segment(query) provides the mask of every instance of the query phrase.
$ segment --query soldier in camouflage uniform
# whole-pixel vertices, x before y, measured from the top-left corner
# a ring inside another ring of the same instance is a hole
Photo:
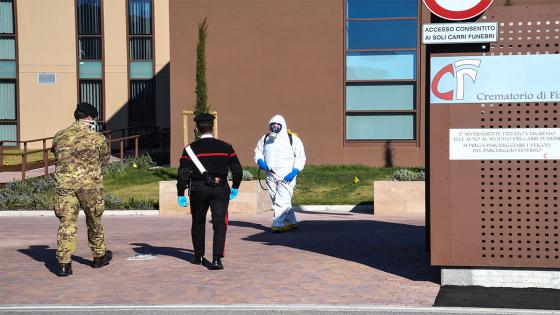
[[[80,207],[84,210],[87,225],[89,245],[94,257],[93,268],[99,268],[108,264],[112,257],[111,251],[106,250],[104,239],[104,230],[101,221],[101,217],[104,210],[104,198],[102,165],[108,163],[110,155],[108,144],[104,136],[94,130],[96,125],[94,120],[98,114],[97,109],[88,103],[79,103],[74,113],[76,120],[73,124],[55,135],[53,141],[53,149],[56,160],[56,166],[54,177],[56,183],[55,214],[60,220],[60,225],[57,237],[57,249],[56,256],[59,263],[57,275],[62,276],[72,275],[71,256],[76,248],[77,219]]]

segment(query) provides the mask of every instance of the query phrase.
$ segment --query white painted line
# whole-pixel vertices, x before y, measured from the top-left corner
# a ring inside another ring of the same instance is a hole
[[[353,210],[369,210],[373,212],[373,205],[296,205],[292,207],[296,211],[319,212],[327,211],[338,212],[349,212]]]
[[[9,306],[11,305],[0,306],[0,311],[11,311],[24,310],[28,311],[49,310],[118,310],[122,311],[129,310],[195,310],[213,310],[236,311],[265,311],[269,310],[284,311],[343,311],[366,312],[384,311],[387,312],[445,314],[510,314],[514,315],[523,314],[560,314],[559,311],[519,309],[508,309],[460,307],[411,307],[397,305],[393,306],[389,305],[273,305],[257,304],[253,305],[239,304],[231,304],[229,305],[98,305],[84,306],[62,305],[35,305],[23,306],[19,305]]]

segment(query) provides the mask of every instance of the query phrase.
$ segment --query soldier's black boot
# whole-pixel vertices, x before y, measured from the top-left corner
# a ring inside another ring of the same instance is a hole
[[[211,264],[210,267],[211,270],[219,270],[224,269],[223,264],[222,266],[221,258],[218,256],[214,256]]]
[[[193,260],[192,258],[191,263],[197,265],[201,265],[203,262],[203,256],[201,255],[195,254]]]
[[[58,265],[58,269],[56,274],[61,277],[66,276],[72,275],[72,270],[71,263],[59,263]]]
[[[106,252],[104,256],[98,257],[94,257],[93,262],[93,268],[100,268],[105,266],[108,265],[112,258],[112,253],[110,250],[106,250]]]

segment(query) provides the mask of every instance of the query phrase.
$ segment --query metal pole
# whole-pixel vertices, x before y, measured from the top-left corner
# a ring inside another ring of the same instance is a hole
[[[120,142],[120,159],[123,160],[124,158],[124,140],[121,139]]]
[[[26,162],[27,158],[26,153],[22,153],[22,164],[21,168],[22,172],[22,181],[26,179]]]
[[[43,156],[45,172],[45,176],[48,176],[48,152],[46,148],[46,139],[44,139],[43,142]]]
[[[25,140],[24,145],[24,151],[22,155],[22,181],[26,179],[26,172],[27,154],[27,143]]]
[[[147,135],[144,140],[144,144],[148,146],[148,151],[151,157],[153,154],[153,149],[155,145],[155,140],[154,142],[155,136],[157,134],[153,133],[148,135]]]
[[[4,159],[4,142],[2,141],[0,141],[0,168],[3,169],[4,165],[3,163]]]
[[[135,142],[135,158],[138,158],[139,152],[139,136],[137,135],[134,140]]]

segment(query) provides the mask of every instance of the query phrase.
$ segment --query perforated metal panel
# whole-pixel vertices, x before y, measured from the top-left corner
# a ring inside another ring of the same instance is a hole
[[[496,103],[492,104],[466,104],[445,108],[441,106],[430,106],[431,123],[430,132],[431,201],[432,219],[432,262],[439,265],[520,267],[560,267],[559,181],[559,160],[500,160],[478,161],[446,161],[447,165],[441,165],[448,155],[449,137],[437,133],[453,128],[559,128],[559,103]],[[500,27],[499,41],[490,45],[485,53],[475,55],[560,54],[560,5],[542,5],[527,7],[491,7],[479,21],[498,22]],[[437,56],[453,55],[451,51]],[[449,240],[441,240],[447,236]]]
[[[481,161],[480,173],[481,197],[481,258],[499,258],[505,260],[524,260],[553,261],[559,259],[558,244],[559,235],[558,178],[558,160],[509,160],[505,161]],[[520,103],[504,103],[481,107],[481,128],[558,128],[558,104]]]

